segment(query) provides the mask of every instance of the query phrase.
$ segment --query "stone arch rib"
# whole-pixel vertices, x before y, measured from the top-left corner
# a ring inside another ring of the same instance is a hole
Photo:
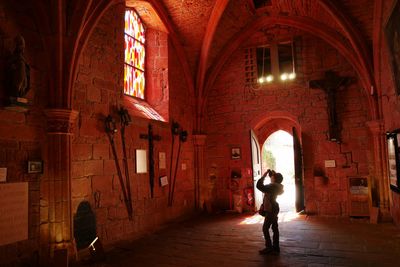
[[[368,55],[370,54],[365,41],[360,32],[354,25],[347,16],[345,16],[341,10],[330,0],[319,0],[320,4],[332,17],[342,28],[345,33],[355,52],[357,56],[359,61],[362,62],[365,67],[371,81],[371,85],[373,85],[373,74],[372,69],[373,71],[371,59]]]
[[[201,49],[197,74],[196,79],[196,97],[199,97],[201,88],[203,88],[204,81],[210,49],[216,29],[229,1],[227,0],[221,0],[217,1],[213,9],[208,23],[206,29]],[[196,115],[196,130],[199,129],[200,124],[199,120]],[[200,112],[199,106],[199,102],[196,102],[196,112]]]
[[[200,111],[200,116],[204,111],[208,92],[214,83],[219,73],[231,54],[240,47],[243,42],[265,25],[283,25],[297,28],[318,37],[331,44],[334,48],[338,50],[340,54],[346,58],[353,67],[360,78],[361,83],[366,93],[369,106],[370,114],[371,119],[375,119],[377,115],[376,102],[374,97],[370,95],[370,88],[374,84],[369,70],[364,61],[360,61],[360,58],[355,55],[354,49],[345,37],[333,29],[314,20],[309,18],[293,17],[260,17],[250,23],[241,31],[234,36],[216,60],[207,77],[207,82],[202,89],[201,94],[200,93],[202,99]]]

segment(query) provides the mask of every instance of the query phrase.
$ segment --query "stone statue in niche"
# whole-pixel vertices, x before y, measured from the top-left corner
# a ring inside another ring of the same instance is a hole
[[[25,44],[25,40],[21,35],[17,35],[14,39],[14,48],[12,53],[8,61],[6,77],[7,81],[7,86],[9,94],[11,105],[14,102],[27,103],[27,100],[23,97],[25,97],[30,88],[30,68],[24,57]]]

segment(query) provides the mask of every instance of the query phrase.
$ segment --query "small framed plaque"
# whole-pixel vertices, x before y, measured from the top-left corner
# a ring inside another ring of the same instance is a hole
[[[365,177],[349,177],[349,190],[351,194],[356,195],[368,195],[369,191],[368,190],[368,179]]]
[[[168,180],[167,176],[161,176],[160,179],[160,185],[163,187],[167,185],[168,185]]]
[[[35,173],[43,173],[43,161],[28,161],[28,173],[32,174]]]
[[[240,147],[234,147],[232,148],[231,149],[231,159],[240,159],[241,157],[241,151]]]
[[[336,167],[336,163],[335,160],[325,160],[325,167],[328,168],[334,168]]]

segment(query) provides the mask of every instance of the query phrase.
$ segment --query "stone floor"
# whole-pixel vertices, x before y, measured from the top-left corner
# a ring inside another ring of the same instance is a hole
[[[367,219],[333,218],[325,218],[314,216],[298,215],[288,212],[280,215],[281,251],[280,255],[259,255],[258,250],[262,249],[264,243],[261,230],[263,218],[259,215],[247,214],[232,214],[208,215],[200,217],[194,220],[178,223],[159,232],[148,236],[142,239],[120,245],[106,252],[106,261],[91,264],[82,262],[73,266],[130,266],[151,267],[156,266],[171,267],[236,266],[240,267],[271,266],[394,266],[400,266],[400,229],[389,223],[381,224],[370,224]]]

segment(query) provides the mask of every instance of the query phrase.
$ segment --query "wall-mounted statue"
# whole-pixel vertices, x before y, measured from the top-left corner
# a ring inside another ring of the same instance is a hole
[[[7,86],[9,93],[9,97],[20,98],[24,98],[30,88],[30,68],[26,61],[24,57],[25,43],[24,39],[20,34],[14,38],[14,49],[10,58],[8,62],[6,80],[7,78]]]

